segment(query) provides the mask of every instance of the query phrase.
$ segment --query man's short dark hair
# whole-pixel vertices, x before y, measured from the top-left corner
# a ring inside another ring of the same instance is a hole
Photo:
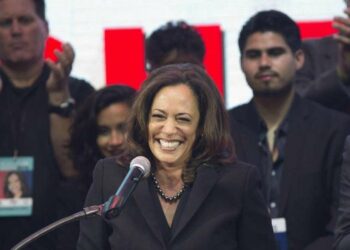
[[[45,0],[32,0],[35,6],[35,10],[37,15],[43,20],[46,22],[46,18],[45,11],[46,7],[45,4]]]
[[[146,58],[151,70],[167,64],[178,63],[185,63],[187,62],[202,65],[205,53],[205,46],[201,36],[195,29],[183,21],[178,21],[176,22],[168,22],[152,33],[146,41]],[[168,62],[164,60],[169,56],[171,52],[176,52],[176,58]]]
[[[301,38],[299,28],[295,22],[291,18],[285,14],[279,11],[273,10],[259,12],[250,18],[244,25],[240,33],[239,38],[239,47],[241,55],[245,47],[248,37],[254,33],[259,32],[274,32],[280,34],[284,38],[286,42],[293,52],[295,52],[299,49],[301,49]]]

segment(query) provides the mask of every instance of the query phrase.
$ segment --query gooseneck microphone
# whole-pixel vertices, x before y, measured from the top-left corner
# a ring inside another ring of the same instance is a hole
[[[151,167],[149,160],[143,156],[137,156],[131,161],[129,170],[115,194],[110,197],[106,203],[99,205],[94,205],[87,207],[83,208],[83,210],[54,222],[32,234],[15,245],[11,250],[17,250],[21,249],[42,236],[52,231],[61,226],[71,222],[92,216],[97,215],[103,216],[106,219],[110,219],[115,217],[119,215],[125,204],[132,193],[141,179],[145,177],[149,176]]]
[[[115,195],[111,196],[108,201],[103,204],[103,209],[102,214],[106,219],[110,219],[115,217],[119,215],[129,197],[136,187],[140,180],[144,177],[148,177],[150,173],[151,166],[149,161],[146,157],[142,156],[138,156],[133,159],[130,164],[130,168],[128,172],[115,194]]]

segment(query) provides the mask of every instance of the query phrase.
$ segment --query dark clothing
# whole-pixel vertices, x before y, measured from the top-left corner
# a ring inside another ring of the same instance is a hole
[[[16,89],[4,73],[0,70],[0,76],[3,83],[3,88],[0,94],[0,156],[13,156],[16,148],[19,156],[34,156],[33,189],[33,215],[28,217],[7,217],[9,218],[0,217],[0,249],[8,249],[33,232],[47,225],[57,219],[57,193],[62,179],[56,162],[50,140],[50,129],[48,109],[48,95],[46,89],[46,84],[50,71],[46,64],[42,73],[36,81],[33,86],[23,89]],[[94,90],[90,85],[83,81],[71,78],[70,83],[71,95],[79,102],[87,94]],[[54,235],[50,234],[33,244],[31,249],[54,249]]]
[[[305,53],[305,62],[302,68],[297,73],[295,86],[298,93],[329,108],[337,110],[345,113],[350,114],[350,83],[343,83],[337,74],[336,69],[338,57],[338,43],[330,36],[318,39],[309,39],[303,41],[303,50]]]
[[[259,189],[259,182],[255,168],[249,165],[241,163],[221,167],[208,165],[204,165],[199,168],[192,187],[188,194],[187,201],[182,203],[179,208],[181,213],[177,214],[170,233],[170,240],[163,234],[164,230],[159,223],[160,208],[155,208],[153,197],[147,179],[140,182],[121,213],[117,218],[105,222],[100,217],[90,218],[81,221],[80,234],[78,245],[78,249],[167,249],[172,250],[195,249],[207,250],[218,249],[271,250],[275,249],[271,223]],[[116,165],[114,158],[99,161],[94,171],[93,183],[87,196],[86,205],[99,204],[107,200],[115,191],[120,184],[127,172],[127,168]]]
[[[270,215],[273,219],[278,216],[278,202],[280,195],[280,184],[282,175],[283,165],[285,158],[285,150],[286,138],[288,126],[288,118],[287,116],[279,128],[275,132],[274,150],[278,152],[278,157],[274,160],[269,148],[267,136],[267,128],[263,120],[260,120],[259,142],[258,143],[261,153],[262,157],[261,166],[266,177],[265,182],[267,185],[266,191],[265,198],[269,205],[270,211]]]
[[[164,214],[156,191],[155,186],[152,182],[152,178],[148,178],[149,185],[149,189],[151,193],[151,197],[152,197],[155,210],[156,218],[157,221],[159,225],[159,229],[161,230],[162,237],[167,245],[170,241],[175,229],[177,224],[178,224],[181,219],[181,216],[184,210],[185,205],[188,200],[189,194],[190,193],[189,189],[186,190],[181,197],[173,219],[172,225],[170,227],[168,224],[166,218]]]
[[[288,114],[288,129],[286,137],[285,156],[280,186],[280,193],[277,205],[279,207],[278,216],[286,218],[289,250],[312,249],[331,249],[337,197],[339,169],[341,162],[341,153],[345,137],[350,131],[350,120],[346,115],[324,108],[317,104],[296,96]],[[258,166],[263,179],[266,180],[266,173],[261,165],[262,155],[258,145],[259,141],[259,121],[261,120],[253,103],[251,102],[228,111],[231,118],[250,131],[243,131],[249,139],[245,141],[241,139],[241,144],[236,144],[239,159]],[[233,138],[240,133],[238,126],[232,129]],[[268,189],[268,184],[263,182],[263,190]],[[242,154],[240,147],[247,151]]]
[[[336,229],[336,242],[337,250],[346,250],[350,249],[350,135],[346,139],[343,156],[343,163],[341,168],[340,185],[340,194],[339,202],[338,215]]]

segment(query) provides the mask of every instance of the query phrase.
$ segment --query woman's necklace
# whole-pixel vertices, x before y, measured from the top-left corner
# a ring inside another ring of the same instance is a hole
[[[187,186],[184,183],[181,189],[173,196],[168,196],[164,193],[159,184],[159,183],[156,178],[154,173],[152,173],[152,179],[157,191],[157,192],[160,196],[165,202],[171,203],[175,202],[180,199],[182,195],[186,189]]]

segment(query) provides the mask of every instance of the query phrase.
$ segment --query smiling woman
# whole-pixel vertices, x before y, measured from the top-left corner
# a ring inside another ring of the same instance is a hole
[[[146,156],[152,162],[152,178],[142,180],[117,220],[104,221],[99,218],[82,221],[78,249],[237,249],[262,249],[271,250],[275,249],[271,223],[260,193],[256,168],[236,161],[233,145],[229,131],[227,117],[222,98],[212,81],[201,67],[190,64],[178,64],[165,66],[155,70],[149,75],[135,101],[132,110],[127,132],[127,147],[122,156],[112,159],[103,160],[98,163],[94,172],[94,179],[86,200],[86,205],[102,203],[109,196],[113,194],[127,172],[127,166],[131,158],[140,155]]]
[[[157,160],[159,167],[167,168],[171,167],[173,168],[184,169],[191,154],[193,145],[196,138],[196,134],[200,115],[199,113],[197,101],[191,89],[185,84],[180,84],[178,85],[165,87],[159,91],[155,97],[150,111],[148,129],[148,141],[149,147],[152,153]]]
[[[129,141],[131,147],[135,147],[154,160],[160,160],[154,157],[154,153],[146,152],[153,148],[150,144],[153,138],[150,132],[154,125],[165,119],[166,130],[174,126],[173,129],[177,131],[177,135],[184,135],[184,131],[191,135],[191,138],[187,138],[186,144],[181,146],[181,148],[188,147],[187,154],[184,159],[187,166],[182,166],[184,181],[189,183],[193,181],[195,174],[194,169],[201,163],[213,160],[225,163],[234,161],[235,155],[231,138],[228,132],[228,128],[225,109],[223,105],[223,101],[214,84],[208,75],[197,67],[190,64],[183,64],[182,67],[164,67],[149,76],[143,85],[143,89],[136,100],[133,108]],[[144,135],[148,136],[146,141]],[[191,139],[191,143],[187,141]]]
[[[133,99],[136,93],[135,89],[122,85],[116,85],[103,88],[94,93],[89,96],[81,107],[77,111],[72,123],[71,132],[71,139],[69,145],[74,166],[79,172],[84,184],[85,195],[92,180],[92,171],[97,161],[102,158],[117,155],[121,152],[121,148],[125,140],[126,134],[126,124],[130,111]]]

